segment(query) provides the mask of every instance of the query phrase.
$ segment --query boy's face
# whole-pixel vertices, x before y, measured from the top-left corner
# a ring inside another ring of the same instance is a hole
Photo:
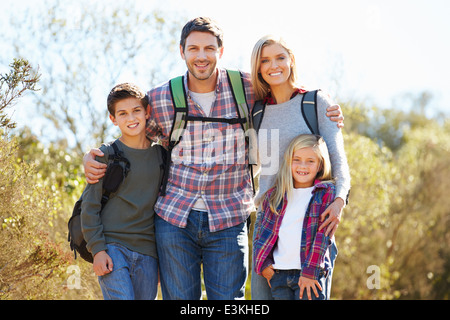
[[[182,57],[185,61],[189,71],[197,80],[205,80],[210,78],[214,74],[217,62],[222,56],[223,52],[223,47],[219,48],[217,39],[213,34],[206,32],[192,31],[186,39],[185,47],[183,49],[180,45],[180,52]]]
[[[117,102],[115,106],[115,116],[110,115],[110,118],[114,125],[118,126],[121,131],[123,136],[136,136],[142,134],[143,131],[145,135],[146,121],[149,117],[148,110],[142,106],[141,100],[131,97]]]

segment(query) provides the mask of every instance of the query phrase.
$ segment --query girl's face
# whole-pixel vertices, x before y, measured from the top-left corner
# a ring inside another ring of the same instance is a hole
[[[301,148],[294,152],[292,159],[291,170],[294,184],[294,188],[305,188],[310,187],[314,185],[314,181],[321,167],[319,158],[311,146],[305,148]]]
[[[261,76],[271,87],[280,85],[287,84],[291,73],[291,61],[290,57],[288,53],[281,45],[277,44],[272,44],[264,47],[261,52],[260,69]]]

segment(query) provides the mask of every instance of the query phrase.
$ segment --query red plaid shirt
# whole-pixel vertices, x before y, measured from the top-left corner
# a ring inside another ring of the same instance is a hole
[[[187,121],[187,126],[181,141],[172,151],[172,160],[167,187],[166,196],[158,198],[155,208],[156,213],[167,222],[179,227],[185,227],[190,210],[200,196],[205,201],[209,214],[209,227],[211,232],[225,229],[246,221],[253,208],[253,194],[251,178],[248,163],[248,148],[245,143],[244,134],[241,124],[231,124],[220,122]],[[147,136],[167,147],[168,141],[174,118],[174,108],[170,92],[169,82],[153,89],[148,92],[151,116],[147,124]],[[190,98],[187,84],[188,72],[185,76],[184,83],[188,97],[189,116],[195,116],[221,118],[239,118],[225,69],[218,69],[218,78],[215,92],[216,98],[209,115],[205,115],[202,109]],[[250,111],[254,103],[254,96],[249,75],[244,73],[243,78],[247,101]]]
[[[276,104],[276,103],[272,96],[271,92],[270,91],[264,99],[263,98],[263,103],[266,104],[272,105]],[[298,94],[303,94],[309,91],[302,86],[299,88],[295,88],[295,90],[291,96],[290,99],[292,99]]]
[[[335,185],[330,182],[322,182],[316,180],[312,197],[303,222],[303,231],[301,243],[301,252],[299,252],[301,264],[301,275],[316,280],[319,278],[321,271],[327,271],[329,266],[329,247],[334,240],[325,235],[326,228],[320,231],[318,229],[321,223],[320,216],[335,199]],[[253,246],[253,264],[257,273],[260,274],[266,268],[274,263],[273,256],[273,252],[277,243],[279,231],[287,205],[287,197],[284,198],[278,209],[279,215],[275,214],[270,208],[268,200],[275,188],[271,188],[266,194],[263,201],[262,210],[264,215],[259,228],[255,230],[256,234]]]

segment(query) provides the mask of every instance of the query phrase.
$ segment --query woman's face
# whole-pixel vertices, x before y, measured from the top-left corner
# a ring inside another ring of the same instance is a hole
[[[266,82],[272,87],[287,84],[291,73],[291,61],[290,57],[288,53],[281,45],[277,44],[272,44],[264,47],[261,52],[260,71],[261,75]]]

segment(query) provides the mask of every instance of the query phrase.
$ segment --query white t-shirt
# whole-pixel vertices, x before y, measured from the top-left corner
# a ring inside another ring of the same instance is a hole
[[[314,187],[304,188],[293,189],[292,196],[288,198],[288,202],[284,216],[280,227],[278,239],[273,255],[274,261],[273,269],[285,270],[296,269],[300,270],[301,268],[300,254],[303,222],[307,208],[311,198]]]
[[[189,93],[192,99],[204,112],[207,117],[210,115],[210,112],[213,104],[215,100],[215,93],[214,91],[206,93],[197,93],[190,91]],[[207,211],[207,209],[204,200],[200,197],[196,202],[193,207],[195,210],[206,211]]]

